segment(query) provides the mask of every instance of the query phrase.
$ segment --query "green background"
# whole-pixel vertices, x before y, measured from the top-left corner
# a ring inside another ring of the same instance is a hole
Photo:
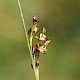
[[[32,19],[35,12],[40,20],[38,27],[42,30],[42,27],[45,27],[47,30],[46,34],[51,40],[51,42],[48,47],[48,52],[46,55],[42,54],[40,56],[40,80],[80,80],[80,0],[20,0],[23,11],[24,16],[27,29],[27,31],[29,27],[32,26]],[[19,11],[17,0],[0,0],[0,80],[34,80],[34,76],[33,71],[31,68],[31,61],[30,57],[29,52],[25,38],[24,31],[23,33],[23,28]]]

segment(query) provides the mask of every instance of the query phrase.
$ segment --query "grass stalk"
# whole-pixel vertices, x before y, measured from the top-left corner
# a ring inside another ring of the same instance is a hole
[[[29,42],[29,41],[27,33],[26,27],[23,15],[21,6],[20,1],[21,0],[18,0],[18,4],[20,12],[20,14],[22,21],[24,32],[27,44],[28,44],[28,46],[30,54],[33,67],[35,78],[35,80],[40,80],[36,78],[40,75],[37,75],[37,73],[35,64],[35,60],[33,59],[32,48],[32,43]],[[29,45],[31,44],[31,46]]]

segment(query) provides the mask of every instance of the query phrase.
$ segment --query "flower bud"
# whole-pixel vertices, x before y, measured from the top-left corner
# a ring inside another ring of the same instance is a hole
[[[38,59],[36,62],[36,67],[38,67],[40,63]]]
[[[46,31],[45,27],[43,27],[43,31],[41,32],[45,33]]]
[[[33,20],[33,24],[37,24],[39,21],[37,17],[35,16],[37,15],[34,15]]]

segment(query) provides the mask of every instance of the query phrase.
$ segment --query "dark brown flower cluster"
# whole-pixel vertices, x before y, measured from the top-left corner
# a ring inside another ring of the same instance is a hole
[[[36,39],[39,40],[39,41],[35,44],[35,46],[32,46],[32,52],[33,52],[33,56],[37,56],[37,60],[39,59],[39,54],[42,53],[46,54],[47,53],[47,47],[51,40],[48,39],[45,34],[46,33],[46,29],[43,27],[43,29],[42,32],[39,34],[39,36],[35,36]],[[34,38],[32,37],[33,33],[36,33],[39,32],[39,28],[37,27],[37,25],[39,21],[38,18],[36,17],[36,15],[34,15],[34,17],[33,17],[33,26],[32,27],[30,27],[30,29],[28,30],[28,34],[30,38],[30,45],[32,43],[32,39]],[[34,58],[34,57],[33,58]]]

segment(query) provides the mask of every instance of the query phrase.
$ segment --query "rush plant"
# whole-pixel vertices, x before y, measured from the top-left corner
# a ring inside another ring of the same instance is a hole
[[[18,0],[18,4],[20,12],[20,14],[22,21],[24,32],[27,44],[28,44],[29,51],[31,58],[31,66],[34,72],[35,78],[35,80],[40,80],[39,74],[40,62],[40,54],[46,54],[47,52],[47,47],[51,40],[48,39],[45,34],[46,32],[46,30],[43,26],[43,29],[41,33],[39,29],[37,26],[39,22],[39,20],[36,15],[34,15],[33,20],[33,26],[29,28],[28,32],[26,29],[26,27],[23,15],[20,3],[20,0]],[[33,39],[36,38],[37,40],[36,44],[34,46],[33,43]],[[39,36],[34,36],[35,33],[39,33]]]

